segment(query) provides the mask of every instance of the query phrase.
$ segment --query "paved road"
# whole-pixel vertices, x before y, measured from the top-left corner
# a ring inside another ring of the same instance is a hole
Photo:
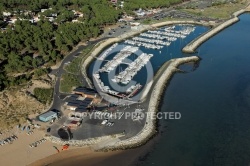
[[[61,110],[61,105],[63,104],[63,100],[62,99],[66,97],[67,94],[60,93],[59,89],[60,87],[60,80],[63,73],[65,72],[63,68],[65,63],[72,61],[75,57],[79,55],[82,51],[90,45],[94,45],[103,40],[107,39],[111,37],[117,37],[123,34],[131,29],[130,26],[126,26],[124,25],[125,28],[121,28],[120,26],[116,28],[114,28],[115,31],[116,32],[111,35],[106,35],[110,32],[101,36],[103,37],[99,39],[94,41],[89,41],[87,45],[85,46],[82,45],[80,46],[74,51],[68,55],[63,59],[59,68],[54,70],[52,70],[50,74],[54,74],[56,77],[57,78],[56,81],[54,88],[53,103],[50,109],[50,110],[54,109],[59,110]],[[83,76],[81,74],[81,77],[80,82],[81,81],[83,85],[87,85],[85,80]]]
[[[62,99],[66,97],[66,94],[60,93],[59,89],[60,87],[60,80],[63,73],[65,72],[63,68],[65,63],[70,62],[80,54],[81,54],[82,51],[90,45],[95,44],[96,44],[101,41],[107,39],[107,37],[96,40],[88,42],[89,43],[85,46],[81,45],[74,51],[68,55],[63,59],[59,68],[52,71],[50,74],[54,74],[56,77],[56,82],[54,88],[53,103],[50,109],[55,109],[60,110],[61,106],[62,102],[63,103]],[[85,80],[81,79],[79,80],[83,81]]]

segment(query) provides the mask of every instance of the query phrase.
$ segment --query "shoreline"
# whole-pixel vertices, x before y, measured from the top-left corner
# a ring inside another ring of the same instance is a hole
[[[142,145],[146,143],[156,132],[155,130],[151,128],[151,130],[154,132],[150,134],[150,137],[148,137],[144,138],[144,143],[139,143],[137,142],[131,146],[131,142],[127,142],[130,144],[124,144],[124,146],[122,148],[118,148],[113,146],[110,146],[106,148],[103,148],[102,151],[111,150],[116,150],[123,149],[134,148]],[[113,44],[114,43],[109,43],[109,39],[102,43],[96,48],[95,49],[99,48],[100,50],[95,51],[97,57],[100,52],[111,44]],[[159,97],[160,99],[161,94],[157,96],[157,104],[152,105],[155,107],[155,111],[159,111],[157,109],[160,102]],[[87,64],[90,64],[95,57],[91,55],[93,55],[93,52],[85,61],[87,61]],[[156,23],[160,25],[158,26],[171,25],[171,24],[170,22],[174,22],[176,21],[168,21],[161,23]],[[176,71],[174,71],[171,76],[171,77],[165,80],[162,81],[165,82],[165,83],[161,83],[163,84],[161,88],[163,88],[166,86],[166,82],[167,82],[168,82]],[[157,124],[153,121],[154,122],[153,127],[154,128],[155,128]],[[113,39],[119,39],[119,41],[123,40],[124,39],[114,38],[110,38]],[[187,22],[185,21],[178,21],[179,24],[182,24],[179,22]],[[119,143],[119,146],[121,147],[121,144],[123,143]],[[250,11],[250,9],[249,9],[244,12]],[[140,134],[144,129],[139,133],[137,134]],[[140,33],[142,32],[138,32],[135,34]],[[176,24],[177,23],[171,23],[174,24]],[[203,25],[205,24],[201,24],[199,25]],[[84,65],[83,68],[81,69],[84,69]],[[203,33],[202,37],[204,35]],[[172,60],[171,63],[173,63]],[[86,71],[87,70],[83,71],[86,72]],[[128,37],[127,35],[126,38]],[[85,62],[83,63],[86,64]],[[97,138],[92,138],[95,139]],[[133,138],[128,138],[131,139]],[[129,37],[131,37],[130,35]],[[198,58],[197,56],[196,58]],[[87,60],[88,58],[88,62]],[[181,65],[180,63],[179,65]],[[83,146],[85,146],[84,144]],[[82,149],[81,147],[80,149]],[[69,151],[71,151],[70,149]],[[62,143],[63,145],[63,142]]]
[[[81,72],[87,81],[90,87],[93,87],[93,83],[87,74],[87,69],[91,62],[106,48],[112,44],[123,40],[141,33],[144,31],[168,25],[179,24],[192,24],[208,26],[214,26],[214,23],[205,22],[199,22],[190,20],[190,21],[184,20],[186,21],[167,21],[150,25],[149,26],[145,25],[141,27],[141,29],[131,32],[125,34],[115,38],[110,38],[99,43],[95,45],[93,51],[85,60],[82,64]],[[110,150],[125,149],[130,148],[137,147],[143,144],[149,140],[155,133],[155,128],[156,122],[151,120],[150,122],[147,118],[147,126],[146,123],[143,130],[133,137],[126,139],[129,143],[123,141],[119,141],[116,143],[116,147],[108,146],[105,147],[101,150]],[[88,146],[96,144],[100,142],[104,139],[113,138],[117,138],[121,137],[121,134],[117,134],[115,135],[110,135],[101,137],[91,138],[85,140],[81,140],[61,141],[58,137],[47,136],[46,138],[52,142],[61,145],[66,143],[75,146],[79,147]],[[193,56],[191,57],[174,59],[169,61],[170,63],[166,71],[169,69],[170,73],[166,74],[166,72],[163,73],[161,78],[156,81],[158,82],[154,86],[153,91],[157,91],[155,87],[159,87],[160,90],[171,76],[175,73],[174,69],[176,70],[179,65],[187,62],[196,61],[200,59],[197,57]],[[154,100],[155,104],[151,104],[149,102],[149,108],[157,109],[159,103],[158,99],[161,95],[161,93],[157,92],[160,93],[153,96],[153,92],[150,97],[158,100],[156,101]],[[207,32],[198,37],[198,39],[203,40],[207,37]],[[233,14],[235,15],[239,15],[245,12],[243,9]],[[153,133],[144,133],[145,127],[146,125],[146,130],[149,130]],[[221,31],[225,22],[217,26],[220,27],[220,31]],[[138,138],[140,134],[143,134],[139,137],[145,137],[139,141]],[[191,41],[188,45],[183,48],[185,48],[195,42]],[[238,20],[238,18],[234,16],[233,20]],[[157,85],[160,80],[162,83],[161,85]],[[166,80],[162,80],[163,76],[167,78]],[[148,123],[150,123],[151,127],[149,127]],[[214,31],[215,28],[211,29]],[[177,61],[177,63],[173,62]],[[162,68],[158,69],[161,70]],[[136,141],[132,140],[135,139]]]
[[[99,150],[103,151],[112,150],[129,149],[137,147],[142,145],[146,143],[151,137],[155,135],[156,131],[156,119],[153,118],[155,114],[158,112],[158,107],[160,102],[160,98],[163,92],[163,89],[171,78],[178,70],[178,66],[185,63],[190,62],[196,62],[200,60],[200,58],[196,56],[190,56],[192,57],[179,58],[171,60],[169,65],[166,70],[162,73],[161,77],[159,78],[154,86],[153,91],[150,96],[151,100],[150,100],[148,109],[150,109],[146,112],[150,113],[153,117],[149,116],[146,117],[146,122],[143,129],[136,135],[130,138],[124,140],[118,141],[115,145],[107,146],[102,149]]]
[[[68,143],[75,147],[77,146],[82,148],[74,148],[70,150],[56,154],[51,155],[43,159],[38,160],[30,164],[30,166],[35,166],[47,164],[54,166],[63,165],[65,164],[65,166],[71,162],[77,162],[77,160],[81,161],[86,161],[87,165],[94,165],[101,162],[110,163],[106,158],[114,160],[118,162],[117,158],[121,160],[125,160],[123,155],[130,156],[126,158],[126,162],[129,159],[132,164],[137,158],[138,160],[138,155],[134,156],[129,152],[135,151],[139,156],[143,156],[145,152],[149,149],[149,147],[153,146],[153,142],[146,146],[140,146],[147,143],[152,137],[157,136],[157,120],[147,116],[147,123],[141,131],[136,136],[123,140],[118,141],[115,145],[105,146],[98,150],[92,150],[91,145],[97,144],[102,141],[108,139],[112,138],[109,136],[99,137],[86,140],[66,142],[59,139],[55,137],[50,137],[50,141],[57,144],[63,145],[66,143]],[[159,105],[161,101],[161,96],[164,92],[163,90],[167,85],[175,73],[179,71],[177,67],[185,63],[192,62],[196,62],[200,60],[200,58],[196,56],[189,57],[179,58],[168,61],[171,64],[163,66],[166,68],[160,68],[163,70],[167,68],[163,73],[154,86],[155,91],[151,93],[151,98],[155,99],[150,101],[149,106],[150,110],[149,111],[156,115],[159,109]],[[67,160],[66,164],[63,160],[61,161],[62,158]],[[94,158],[98,158],[97,160],[93,161],[90,160]],[[78,144],[72,145],[73,142]],[[76,161],[71,158],[76,158]],[[79,144],[83,142],[85,144]],[[78,154],[80,150],[81,154]],[[124,162],[124,166],[126,165]]]
[[[196,56],[190,56],[192,57],[188,57],[173,59],[169,61],[169,65],[165,65],[159,70],[167,69],[160,75],[159,73],[157,74],[161,76],[158,80],[154,80],[156,83],[153,88],[153,92],[152,92],[150,97],[151,99],[149,103],[148,110],[147,112],[152,114],[150,115],[155,115],[158,111],[158,107],[160,100],[160,98],[163,92],[163,89],[171,78],[178,71],[178,66],[185,63],[192,62],[196,62],[200,60],[200,58]],[[156,119],[154,119],[150,116],[146,116],[146,122],[143,129],[137,134],[134,136],[130,138],[123,140],[121,140],[117,141],[115,145],[107,145],[99,149],[94,150],[97,151],[101,151],[129,149],[140,146],[146,143],[151,137],[155,135],[156,131]],[[63,141],[59,138],[52,136],[46,136],[45,138],[52,142],[61,145],[68,144],[71,146],[77,147],[92,146],[107,140],[118,139],[124,135],[122,133],[118,134],[110,135],[100,137],[92,138],[81,140],[75,140]]]

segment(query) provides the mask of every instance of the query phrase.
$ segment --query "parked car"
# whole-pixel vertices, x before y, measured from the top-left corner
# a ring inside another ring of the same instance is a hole
[[[103,120],[101,124],[104,125],[108,122],[107,118],[106,120]]]

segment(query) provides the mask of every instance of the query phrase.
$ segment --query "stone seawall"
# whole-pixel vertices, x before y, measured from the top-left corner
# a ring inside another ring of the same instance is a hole
[[[59,145],[63,145],[68,144],[71,146],[80,147],[86,146],[90,146],[95,145],[103,141],[111,139],[118,138],[122,136],[123,136],[122,132],[121,134],[117,134],[104,136],[92,138],[80,140],[74,140],[64,141],[57,137],[53,136],[47,136],[43,137],[45,138],[53,143],[55,143]]]
[[[230,19],[215,27],[209,31],[198,37],[192,41],[182,49],[183,52],[188,53],[194,53],[195,51],[199,46],[210,38],[218,33],[224,29],[235,23],[239,21],[239,20],[238,16],[247,11],[244,9],[238,11],[232,14],[233,18]]]
[[[208,22],[202,21],[200,22],[191,20],[187,20],[185,21],[169,21],[157,23],[151,25],[151,26],[157,28],[155,27],[160,27],[168,25],[179,24],[193,24],[207,26],[213,26],[217,25],[213,22]]]
[[[126,149],[136,147],[145,144],[156,132],[156,121],[155,116],[158,111],[158,105],[161,99],[161,96],[164,91],[163,90],[165,87],[167,83],[171,78],[174,73],[178,70],[177,67],[182,64],[189,62],[194,62],[199,61],[199,57],[195,56],[191,56],[193,57],[180,58],[171,60],[170,64],[159,79],[155,85],[152,93],[150,97],[150,100],[148,108],[148,115],[146,118],[146,122],[144,127],[138,134],[133,137],[123,140],[116,142],[116,144],[111,146],[107,146],[99,150],[111,150]]]

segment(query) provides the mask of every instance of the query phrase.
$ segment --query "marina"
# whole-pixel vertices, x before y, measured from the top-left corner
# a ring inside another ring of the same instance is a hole
[[[137,47],[127,46],[123,48],[112,60],[107,62],[99,71],[102,72],[106,72],[108,73],[113,70],[120,64],[122,63],[122,61],[133,53],[135,53],[139,48]]]
[[[127,39],[119,43],[114,43],[100,55],[97,59],[103,61],[99,68],[94,69],[91,65],[89,69],[91,74],[96,85],[101,92],[115,97],[130,100],[135,98],[140,99],[140,95],[146,85],[153,78],[145,79],[147,77],[147,64],[153,67],[153,75],[159,69],[162,64],[171,59],[175,58],[184,57],[180,50],[184,47],[185,43],[190,41],[208,29],[201,26],[194,26],[187,24],[181,25],[167,26],[151,30],[149,30],[138,35]]]
[[[97,73],[93,75],[93,77],[98,85],[98,86],[102,92],[103,92],[116,97],[126,99],[130,99],[128,98],[132,97],[141,89],[142,85],[138,83],[138,84],[133,85],[128,88],[125,93],[116,91],[111,89],[110,88],[109,86],[105,85],[104,84],[99,77],[100,77],[98,73]]]

